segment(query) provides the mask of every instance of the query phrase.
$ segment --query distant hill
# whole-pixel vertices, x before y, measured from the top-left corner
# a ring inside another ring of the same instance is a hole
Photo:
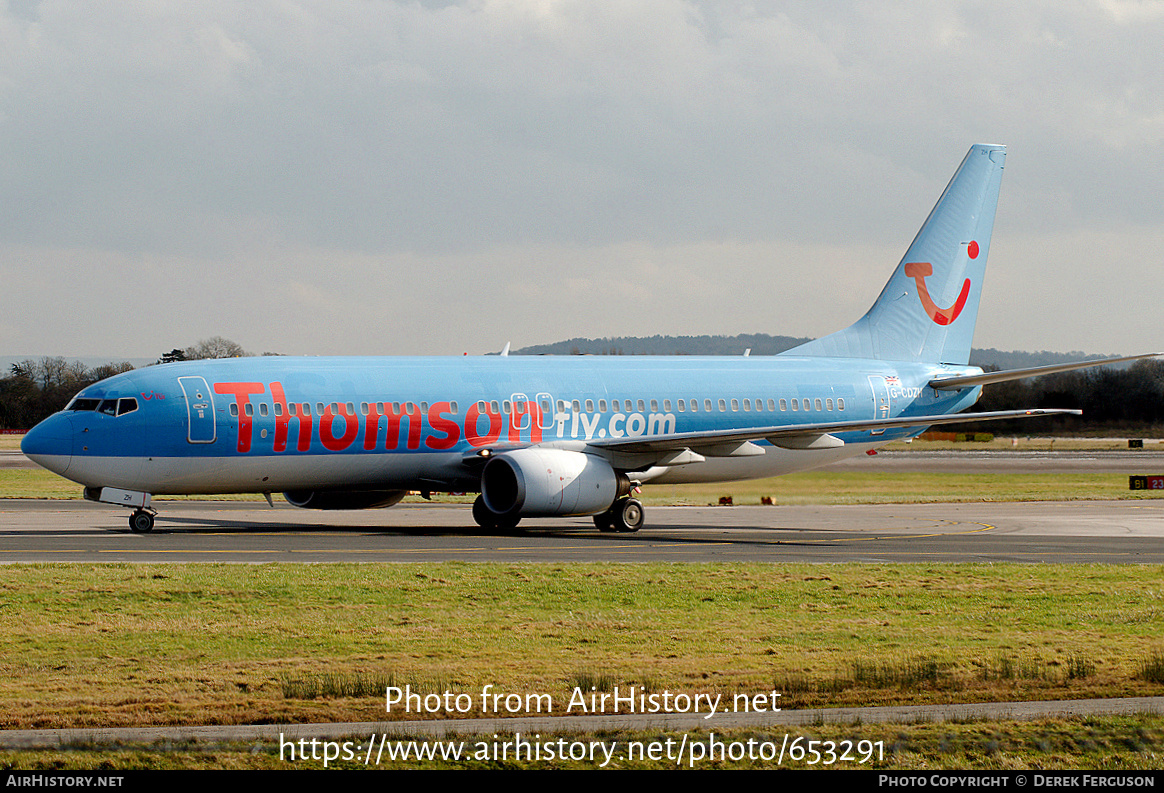
[[[811,340],[807,337],[774,336],[767,334],[741,334],[734,336],[676,336],[576,338],[550,344],[535,345],[515,350],[513,354],[530,355],[741,355],[750,347],[752,355],[775,355]],[[1074,351],[1066,353],[1011,351],[988,349],[972,349],[970,364],[984,368],[1015,369],[1071,362],[1109,356]]]
[[[512,351],[516,355],[721,355],[725,356],[740,355],[749,347],[752,355],[774,355],[811,340],[807,337],[774,336],[766,334],[740,334],[735,336],[681,336],[613,337],[593,339],[576,338],[551,344],[535,345]],[[972,349],[970,363],[983,368],[1015,369],[1069,362],[1110,356],[1073,351],[1068,353],[1011,351],[988,349]],[[125,360],[138,368],[155,363],[155,359],[131,358],[65,357],[66,362],[79,362],[88,368]],[[10,356],[0,356],[0,378],[7,375],[12,364],[28,360],[38,361],[45,356],[39,355]]]
[[[741,355],[749,347],[754,355],[774,355],[811,340],[807,337],[772,336],[767,334],[741,334],[736,336],[682,336],[614,337],[594,339],[577,338],[551,344],[530,346],[518,350],[513,354],[532,355],[719,355]]]

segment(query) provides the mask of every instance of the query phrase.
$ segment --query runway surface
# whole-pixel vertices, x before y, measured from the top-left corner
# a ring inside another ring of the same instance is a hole
[[[161,511],[153,534],[135,535],[128,530],[127,511],[88,502],[0,500],[0,562],[394,562],[439,561],[560,562],[609,561],[632,562],[887,562],[1164,563],[1164,497],[1125,501],[761,507],[650,507],[645,528],[634,534],[603,534],[586,518],[523,520],[519,530],[505,535],[485,535],[474,525],[468,505],[418,504],[355,512],[318,512],[237,502],[157,502]]]

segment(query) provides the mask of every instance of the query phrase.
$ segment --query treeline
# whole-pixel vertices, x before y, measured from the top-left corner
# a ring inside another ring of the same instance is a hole
[[[981,412],[1030,408],[1062,408],[1082,410],[1083,416],[1051,417],[987,423],[975,426],[985,432],[1015,435],[1078,433],[1115,433],[1157,435],[1164,431],[1164,360],[1144,360],[1124,369],[1106,367],[1053,374],[1033,379],[1013,381],[984,386],[982,398],[972,410]],[[966,427],[956,428],[952,425],[948,429],[964,431]]]
[[[62,358],[45,357],[38,360],[28,360],[12,364],[9,375],[0,380],[0,429],[27,429],[57,411],[61,410],[78,391],[97,381],[133,369],[130,363],[111,363],[89,368],[78,362],[69,362]]]
[[[8,375],[0,379],[0,429],[28,429],[66,406],[74,395],[92,383],[136,368],[128,362],[113,362],[93,367],[59,357],[43,357],[35,360],[31,359],[12,364]],[[244,357],[251,355],[235,342],[219,337],[213,337],[186,348],[176,348],[160,356],[157,363],[212,358]]]

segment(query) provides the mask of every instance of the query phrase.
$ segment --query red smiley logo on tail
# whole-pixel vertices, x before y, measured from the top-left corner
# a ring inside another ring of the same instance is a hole
[[[947,325],[955,321],[961,312],[968,298],[971,286],[970,278],[964,281],[959,296],[951,307],[945,309],[938,307],[929,294],[924,279],[933,273],[932,265],[927,262],[910,262],[905,265],[904,271],[906,276],[914,278],[916,283],[919,297],[927,314],[936,324]],[[977,258],[979,247],[976,241],[971,241],[967,247],[967,255],[972,259]]]

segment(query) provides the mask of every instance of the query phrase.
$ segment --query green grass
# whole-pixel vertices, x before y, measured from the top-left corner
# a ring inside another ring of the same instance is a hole
[[[5,629],[0,635],[0,728],[385,719],[382,689],[391,679],[439,690],[478,692],[486,683],[505,693],[548,694],[562,706],[576,687],[640,686],[654,690],[736,693],[784,690],[788,707],[1164,694],[1160,681],[1143,672],[1164,651],[1164,594],[1159,566],[617,564],[449,564],[401,565],[7,565],[0,590]],[[1033,676],[1005,669],[1041,669]]]
[[[735,505],[759,505],[763,497],[769,497],[777,505],[826,504],[929,503],[1008,501],[1116,500],[1160,497],[1144,491],[1129,491],[1127,474],[1022,473],[1012,474],[969,474],[933,472],[862,472],[825,470],[790,474],[768,479],[703,485],[645,486],[642,499],[649,505],[685,504],[690,505],[718,504],[721,497],[730,496]]]
[[[385,687],[406,686],[419,693],[471,693],[474,709],[457,716],[488,716],[475,702],[485,685],[502,694],[547,695],[561,714],[576,690],[600,692],[635,686],[644,691],[752,695],[777,691],[781,708],[1164,695],[1164,571],[1159,566],[1105,565],[425,564],[399,565],[6,565],[0,584],[0,702],[0,728],[21,728],[364,721],[448,716],[385,711]],[[1160,716],[1130,718],[917,725],[820,726],[731,732],[735,739],[779,740],[783,734],[885,741],[888,754],[880,768],[1159,768],[1162,730]],[[285,767],[270,743],[234,747],[168,744],[164,747],[78,748],[70,752],[0,753],[0,768]],[[632,734],[615,731],[572,740],[680,739],[683,733]],[[558,764],[480,762],[457,767],[563,767]],[[647,761],[620,767],[668,767]],[[705,741],[709,727],[689,736]]]

